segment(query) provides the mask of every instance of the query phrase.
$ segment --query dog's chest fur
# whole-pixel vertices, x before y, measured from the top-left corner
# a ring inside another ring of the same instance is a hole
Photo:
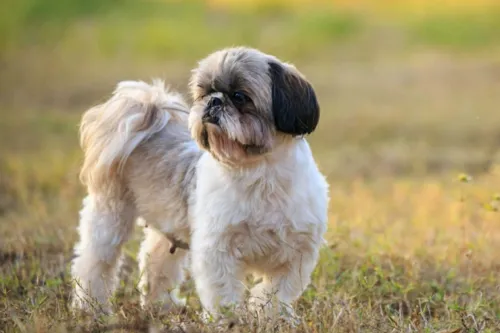
[[[291,260],[302,251],[312,251],[322,240],[322,234],[326,228],[327,184],[317,169],[306,141],[299,142],[276,163],[263,163],[255,169],[238,172],[229,171],[207,154],[200,159],[197,169],[197,181],[196,198],[191,217],[195,232],[192,246],[199,247],[216,248],[222,251],[227,251],[238,257],[250,266],[260,266],[253,268],[275,269]]]

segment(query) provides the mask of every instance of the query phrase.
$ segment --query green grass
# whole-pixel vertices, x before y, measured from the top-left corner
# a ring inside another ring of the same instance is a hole
[[[411,29],[414,38],[419,41],[432,45],[452,48],[460,50],[481,49],[487,48],[496,45],[500,42],[500,9],[491,9],[486,11],[475,12],[438,14],[429,16],[416,22]]]
[[[77,127],[82,111],[107,97],[117,80],[162,77],[184,93],[190,70],[199,58],[218,48],[238,44],[252,45],[295,63],[314,84],[322,107],[320,125],[310,140],[317,161],[332,187],[328,240],[310,286],[296,306],[304,321],[297,332],[500,332],[499,248],[500,138],[500,104],[498,10],[489,8],[468,12],[430,13],[385,19],[370,12],[312,6],[296,10],[275,2],[251,8],[237,6],[233,9],[208,6],[205,2],[65,1],[22,0],[1,3],[10,10],[0,10],[0,266],[0,332],[121,331],[147,331],[148,326],[161,324],[176,331],[181,322],[208,333],[216,329],[202,325],[194,312],[200,307],[190,281],[184,289],[191,302],[187,310],[165,316],[142,311],[138,308],[136,251],[141,235],[139,228],[126,248],[125,278],[115,298],[116,315],[95,320],[71,313],[68,300],[71,281],[68,271],[76,234],[80,204],[86,190],[77,182],[82,155],[78,146]],[[233,331],[266,332],[270,329],[242,326]],[[282,326],[277,332],[294,331]]]
[[[132,1],[80,1],[68,2],[29,0],[22,0],[13,18],[1,26],[4,36],[3,45],[14,47],[42,44],[57,46],[63,48],[66,55],[84,48],[87,53],[91,51],[102,57],[112,58],[124,52],[131,57],[152,57],[156,60],[173,59],[187,56],[189,60],[197,59],[210,49],[214,50],[232,44],[248,44],[272,48],[276,51],[283,47],[297,55],[307,54],[310,47],[320,42],[331,42],[352,34],[359,30],[360,20],[353,15],[329,14],[320,9],[302,13],[294,11],[276,11],[277,7],[272,9],[258,7],[255,12],[239,11],[210,7],[203,1],[172,2]],[[93,35],[92,41],[84,40],[89,33]]]

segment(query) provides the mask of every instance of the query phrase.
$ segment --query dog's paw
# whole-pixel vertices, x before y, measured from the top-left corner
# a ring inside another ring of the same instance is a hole
[[[294,328],[298,327],[301,323],[302,321],[301,319],[290,306],[283,306],[281,309],[279,319],[284,323]]]
[[[208,324],[213,323],[215,318],[212,317],[212,316],[207,310],[203,309],[201,313],[198,314],[198,316],[203,324]]]
[[[214,325],[218,327],[227,329],[239,325],[243,324],[240,311],[235,311],[234,307],[229,310],[225,308],[218,313],[213,314],[206,310],[203,310],[199,315],[200,321],[205,324],[210,324]]]
[[[171,312],[180,310],[184,309],[187,303],[187,299],[183,297],[180,297],[178,289],[175,289],[170,292],[166,291],[159,295],[157,295],[155,299],[151,299],[149,295],[145,294],[141,295],[141,306],[144,310],[149,311],[153,311],[159,314],[166,314]]]
[[[187,298],[179,296],[180,290],[177,288],[170,292],[170,297],[172,301],[175,306],[182,307],[186,306],[187,300]]]

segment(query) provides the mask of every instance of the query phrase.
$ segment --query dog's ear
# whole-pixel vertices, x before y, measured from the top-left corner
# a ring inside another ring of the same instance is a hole
[[[310,83],[304,78],[293,68],[288,68],[277,62],[271,61],[269,64],[269,70],[272,83],[272,109],[275,125],[278,131],[297,136],[308,134],[314,131],[319,121],[320,110],[316,95],[314,90]]]

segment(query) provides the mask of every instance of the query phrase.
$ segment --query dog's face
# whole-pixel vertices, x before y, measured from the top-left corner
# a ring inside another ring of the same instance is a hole
[[[310,84],[293,66],[283,63],[274,57],[249,48],[232,48],[215,52],[202,60],[193,72],[190,84],[191,91],[194,102],[189,118],[189,125],[193,137],[201,147],[212,153],[215,158],[232,165],[243,165],[255,162],[273,150],[278,143],[289,137],[304,135],[313,132],[319,120],[319,107],[314,90]]]

